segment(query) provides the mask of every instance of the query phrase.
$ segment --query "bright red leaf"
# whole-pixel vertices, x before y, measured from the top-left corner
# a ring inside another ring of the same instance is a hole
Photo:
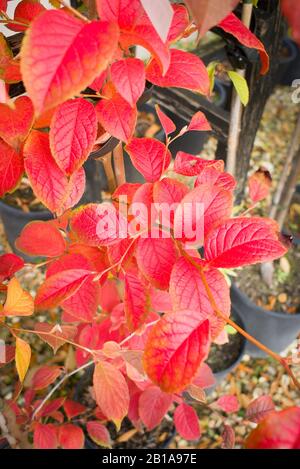
[[[167,41],[170,43],[174,42],[180,38],[189,24],[190,20],[189,19],[189,14],[185,6],[183,5],[173,4],[172,6],[174,12],[172,22],[169,31]]]
[[[13,16],[14,21],[15,21],[29,25],[32,20],[39,14],[46,10],[44,6],[38,1],[34,0],[21,0],[17,5],[14,12],[14,18]],[[20,24],[8,23],[7,26],[10,29],[18,32],[26,30],[28,26],[24,26]]]
[[[139,399],[138,410],[139,408],[139,415],[142,421],[149,431],[156,427],[161,422],[169,408],[172,402],[172,395],[162,392],[159,387],[154,386],[150,386],[144,391],[142,393]]]
[[[260,422],[258,426],[252,431],[246,441],[245,445],[247,449],[300,449],[300,407],[290,407],[288,408],[275,413],[275,411],[268,414],[266,418]]]
[[[58,166],[69,176],[81,167],[88,157],[92,149],[96,139],[97,131],[97,122],[96,113],[93,105],[82,97],[77,99],[69,100],[65,102],[57,108],[51,121],[50,138],[50,145],[53,156]]]
[[[241,217],[224,221],[210,233],[205,241],[205,258],[211,265],[216,267],[231,268],[246,265],[254,264],[260,262],[273,260],[284,255],[287,251],[286,246],[280,241],[277,223],[272,220],[254,217],[250,218],[245,218]]]
[[[24,267],[24,260],[15,254],[11,253],[7,253],[0,256],[0,283],[10,278],[14,275],[14,273],[20,270]]]
[[[144,353],[144,368],[150,379],[161,388],[164,392],[180,392],[190,384],[195,376],[200,365],[206,358],[208,353],[210,342],[210,338],[209,321],[200,318],[198,312],[186,310],[165,314],[159,322],[155,324],[149,333]]]
[[[46,323],[41,323],[39,322],[35,324],[35,330],[40,331],[40,335],[38,332],[37,334],[40,338],[42,340],[52,347],[54,353],[56,353],[59,348],[66,343],[67,340],[73,340],[76,335],[77,331],[77,327],[76,326],[52,324]]]
[[[221,160],[206,160],[190,154],[180,151],[179,151],[175,157],[174,166],[174,171],[179,174],[187,176],[195,176],[199,174],[204,168],[212,166],[222,171],[224,168],[224,162]]]
[[[264,395],[259,397],[250,403],[247,408],[246,413],[246,419],[251,421],[255,423],[259,423],[266,418],[268,414],[269,414],[275,410],[275,405],[270,395]]]
[[[141,3],[147,15],[155,29],[158,34],[163,42],[167,41],[168,36],[174,13],[173,9],[168,0],[140,0]]]
[[[193,258],[194,266],[187,258],[181,257],[175,264],[172,271],[170,282],[170,293],[174,310],[190,310],[195,311],[202,320],[209,319],[212,339],[216,338],[224,328],[225,322],[220,318],[216,314],[208,296],[199,271],[196,266],[203,267],[203,261]],[[228,285],[224,277],[221,272],[214,268],[206,268],[203,273],[215,300],[218,308],[225,316],[229,317],[230,313],[230,298]]]
[[[149,63],[146,69],[146,76],[147,80],[156,85],[162,87],[178,87],[193,90],[205,95],[208,95],[210,91],[210,84],[208,74],[204,64],[198,56],[181,50],[171,49],[171,60],[170,65],[166,73],[163,76],[160,69],[159,64],[156,59],[152,59]]]
[[[205,166],[198,176],[195,182],[195,187],[202,184],[209,184],[217,186],[227,190],[233,190],[236,186],[236,182],[234,178],[231,174],[224,172],[220,171],[213,166]]]
[[[56,427],[52,424],[43,424],[36,421],[34,428],[33,442],[35,449],[56,449],[58,444],[57,435],[57,431]]]
[[[118,429],[120,428],[123,418],[127,415],[129,404],[129,393],[127,384],[123,375],[114,365],[103,361],[96,364],[93,378],[94,390],[97,404],[103,413],[108,419],[113,421]]]
[[[224,425],[224,428],[222,434],[222,440],[223,438],[222,447],[224,449],[233,449],[235,444],[235,434],[234,430],[231,426],[227,425]]]
[[[212,386],[216,383],[216,380],[212,371],[210,367],[205,363],[203,363],[200,367],[192,383],[194,385],[204,389],[208,388]]]
[[[68,180],[64,173],[57,165],[50,152],[49,139],[48,134],[33,130],[30,134],[25,143],[23,151],[25,162],[25,169],[33,190],[35,194],[48,209],[53,212],[56,212],[60,209],[64,202],[68,191]]]
[[[144,90],[145,86],[145,70],[144,63],[140,59],[134,58],[124,58],[126,59],[119,60],[113,63],[111,67],[111,78],[114,85],[119,94],[128,102],[131,107],[135,105],[142,94]]]
[[[188,441],[190,441],[199,439],[201,435],[199,421],[196,411],[190,406],[184,403],[182,403],[176,407],[174,414],[174,421],[177,432],[179,433],[181,437]]]
[[[218,26],[226,32],[234,36],[239,42],[245,46],[250,48],[254,48],[258,50],[261,60],[262,64],[261,69],[261,74],[266,74],[269,68],[269,57],[262,42],[249,30],[235,14],[231,13],[219,23],[218,22]]]
[[[86,406],[83,405],[78,402],[75,401],[70,399],[67,399],[64,403],[64,410],[69,420],[82,414],[87,410]]]
[[[299,29],[300,22],[300,14],[299,1],[297,0],[282,0],[281,4],[283,13],[286,17],[292,29],[292,31],[293,37],[298,44],[300,44],[300,27]]]
[[[132,107],[116,90],[109,98],[100,100],[96,107],[96,111],[97,117],[102,127],[110,134],[116,138],[126,142],[130,140],[134,132],[137,118],[137,111],[136,106]]]
[[[138,242],[137,242],[136,257],[139,268],[144,276],[155,286],[162,289],[167,289],[169,285],[170,275],[177,256],[175,246],[173,240],[170,238],[162,238],[160,233],[158,231],[154,231],[156,237],[139,238]]]
[[[18,185],[20,181],[24,171],[24,164],[23,157],[18,153],[4,141],[0,139],[0,197],[2,197],[8,192],[12,192]]]
[[[29,27],[22,45],[21,54],[21,68],[23,80],[27,91],[33,102],[37,114],[60,103],[78,94],[86,87],[106,68],[116,49],[119,35],[118,29],[116,25],[101,21],[84,22],[62,10],[47,10],[36,18]],[[89,41],[92,36],[93,41]],[[88,49],[85,44],[89,44]]]
[[[155,107],[158,117],[166,135],[167,136],[172,133],[176,130],[176,127],[173,121],[162,111],[158,105],[157,103],[155,106]]]
[[[13,105],[0,104],[0,137],[17,151],[19,151],[22,143],[27,136],[32,126],[34,118],[34,109],[31,100],[26,96],[19,96],[13,103]]]
[[[199,111],[193,115],[187,129],[189,131],[208,131],[212,130],[211,126],[208,121],[205,115],[200,111]]]
[[[144,177],[149,182],[154,182],[158,180],[169,165],[171,160],[171,153],[163,143],[153,138],[133,138],[126,147],[126,149],[130,156],[132,163],[135,167]]]
[[[58,442],[60,447],[64,449],[82,449],[84,445],[84,434],[81,428],[75,425],[68,423],[59,427],[58,434]]]
[[[125,276],[125,287],[124,302],[124,306],[126,317],[127,324],[130,331],[134,331],[140,327],[144,322],[147,315],[149,311],[149,295],[146,287],[141,281],[138,277],[128,272]]]
[[[61,302],[66,300],[78,290],[85,281],[91,274],[91,270],[81,269],[70,269],[58,273],[50,277],[39,287],[35,300],[35,306],[37,310],[44,310],[49,308],[53,308],[59,305]]]
[[[31,385],[34,390],[41,390],[47,387],[51,384],[61,375],[62,371],[61,367],[54,365],[45,365],[47,366],[43,366],[36,371],[32,379]]]
[[[62,255],[66,248],[66,242],[61,232],[50,223],[42,221],[34,221],[29,223],[25,226],[16,240],[15,245],[17,249],[29,255],[34,256],[56,257]]]
[[[75,206],[81,199],[84,193],[86,185],[86,179],[85,172],[84,168],[80,168],[72,174],[69,179],[67,190],[66,198],[61,206],[57,211],[57,215],[60,216],[69,209]]]

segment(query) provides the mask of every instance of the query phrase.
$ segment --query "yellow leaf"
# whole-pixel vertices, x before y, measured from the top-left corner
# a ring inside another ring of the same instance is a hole
[[[34,301],[31,295],[27,291],[23,290],[18,280],[14,276],[10,281],[7,288],[7,296],[6,300],[2,314],[6,316],[28,316],[34,313]]]
[[[248,104],[249,98],[249,90],[248,85],[246,80],[243,76],[238,73],[234,71],[228,71],[227,73],[233,84],[237,93],[238,94],[243,105],[245,106]]]
[[[31,349],[29,344],[23,340],[17,337],[16,342],[15,358],[17,371],[21,382],[23,382],[29,366],[31,357]]]

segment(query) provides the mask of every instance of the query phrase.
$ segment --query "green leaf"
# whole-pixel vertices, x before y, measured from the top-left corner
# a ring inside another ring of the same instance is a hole
[[[245,106],[248,104],[249,98],[249,90],[247,82],[243,76],[238,73],[234,71],[227,71],[228,75],[231,80],[232,81],[236,91],[238,94],[243,105]]]
[[[218,62],[214,61],[212,62],[210,62],[207,66],[207,70],[209,78],[210,84],[210,92],[212,92],[214,87],[215,79],[215,71],[216,67],[218,64]]]
[[[227,334],[231,335],[235,335],[237,333],[236,329],[235,329],[230,325],[227,324],[225,327],[225,329],[227,333]]]

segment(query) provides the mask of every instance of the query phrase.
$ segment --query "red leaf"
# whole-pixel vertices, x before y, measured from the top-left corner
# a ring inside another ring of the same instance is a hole
[[[267,73],[269,66],[269,57],[262,42],[249,30],[235,14],[231,13],[219,23],[218,22],[218,26],[226,32],[234,36],[239,42],[245,46],[250,48],[254,48],[258,50],[261,60],[262,64],[261,69],[261,74]]]
[[[174,421],[176,429],[180,436],[186,440],[190,441],[199,439],[201,435],[199,422],[197,414],[195,410],[190,406],[182,402],[176,409],[174,413]]]
[[[142,326],[148,314],[149,310],[149,295],[146,286],[140,281],[138,277],[128,272],[125,276],[124,310],[125,310],[127,325],[130,331],[134,331]]]
[[[30,0],[21,0],[17,5],[14,12],[14,21],[15,21],[29,25],[32,20],[39,14],[46,10],[44,6],[38,1]],[[12,30],[17,32],[26,30],[28,26],[24,26],[20,24],[9,23],[5,26]]]
[[[51,384],[61,375],[62,371],[61,367],[52,365],[50,366],[43,366],[36,371],[32,379],[32,388],[35,390],[39,390],[43,389],[47,387]]]
[[[224,449],[233,449],[235,444],[235,435],[234,431],[232,427],[228,425],[224,425],[224,429],[222,433],[222,440],[223,438],[222,447]]]
[[[22,143],[27,136],[32,126],[34,118],[34,109],[31,100],[26,96],[21,96],[14,101],[12,105],[0,104],[0,137],[17,151],[19,151]]]
[[[95,109],[96,111],[97,117],[102,127],[114,137],[125,142],[129,141],[134,133],[137,117],[137,111],[136,107],[132,107],[119,93],[115,92],[110,98],[100,100]]]
[[[168,36],[167,41],[170,43],[174,42],[181,37],[186,28],[188,27],[189,23],[189,15],[187,10],[185,6],[184,5],[180,5],[174,4],[176,5],[172,5],[174,12],[172,22],[170,27]]]
[[[9,253],[0,256],[0,283],[10,278],[14,275],[14,273],[20,270],[24,267],[24,260],[15,254]]]
[[[300,449],[300,407],[289,407],[289,408],[276,412],[270,413],[250,434],[246,441],[245,445],[247,449]]]
[[[77,327],[73,326],[63,325],[55,325],[47,323],[39,323],[39,322],[35,324],[35,330],[41,332],[40,334],[36,334],[40,337],[40,339],[49,344],[53,349],[55,354],[59,348],[66,343],[67,340],[73,340],[77,332]]]
[[[53,400],[46,403],[37,414],[39,418],[52,415],[54,413],[62,406],[65,400],[65,397],[58,397],[60,398],[53,399]],[[35,401],[34,405],[35,404],[39,403],[39,401]]]
[[[116,367],[105,361],[96,363],[93,379],[96,401],[101,410],[106,417],[114,422],[118,430],[124,417],[127,415],[129,404],[129,393],[127,384],[123,375]]]
[[[84,168],[80,168],[72,174],[69,179],[66,197],[62,205],[57,212],[57,215],[60,216],[79,202],[83,195],[85,190],[86,181],[85,172]]]
[[[83,321],[91,321],[97,310],[99,302],[99,282],[94,282],[92,277],[88,277],[75,292],[75,293],[61,303],[61,307],[67,312],[72,315],[75,319]],[[89,259],[83,255],[79,254],[66,254],[50,265],[47,271],[47,278],[60,272],[73,269],[83,269],[93,271],[93,265]]]
[[[198,112],[194,114],[188,126],[187,130],[190,131],[208,131],[212,130],[212,129],[205,115],[200,111],[198,111]]]
[[[269,195],[272,183],[272,179],[269,171],[264,168],[260,168],[250,176],[249,181],[249,194],[251,199],[254,204],[264,199]]]
[[[49,308],[53,308],[60,304],[61,302],[66,300],[78,290],[85,281],[91,274],[91,270],[81,269],[70,269],[58,273],[50,277],[39,287],[35,300],[35,306],[37,310],[44,310]]]
[[[25,226],[16,240],[15,245],[17,249],[29,255],[34,256],[56,257],[62,255],[66,248],[66,243],[60,231],[51,224],[43,221],[34,221],[29,223]]]
[[[182,256],[175,264],[171,274],[170,285],[170,293],[174,310],[191,310],[195,312],[201,320],[209,319],[210,322],[211,334],[213,340],[217,337],[223,329],[225,325],[224,321],[217,316],[211,303],[208,296],[199,271],[195,265]],[[209,268],[202,272],[211,290],[218,308],[225,316],[229,317],[230,313],[230,298],[228,285],[224,277],[221,272],[214,268]],[[203,262],[193,257],[193,261],[196,265],[203,266]]]
[[[195,378],[192,383],[194,385],[204,389],[208,388],[212,386],[216,383],[216,380],[212,371],[210,367],[205,363],[203,363],[199,369]]]
[[[170,238],[162,238],[160,232],[154,230],[155,237],[144,238],[140,237],[137,243],[136,256],[138,266],[142,273],[152,284],[158,288],[164,289],[168,289],[171,272],[177,256],[175,246],[173,240]]]
[[[101,204],[88,204],[76,211],[75,212],[71,220],[71,226],[72,230],[80,242],[93,246],[109,245],[117,242],[121,239],[127,238],[127,222],[111,203],[103,203]]]
[[[183,198],[189,191],[188,187],[184,184],[179,181],[175,179],[168,178],[166,177],[159,181],[154,184],[153,195],[153,199],[155,203],[163,203],[172,206],[172,204],[176,204],[180,203]]]
[[[256,217],[246,218],[242,218],[229,219],[223,222],[209,234],[205,242],[205,258],[211,265],[217,267],[230,268],[253,264],[260,262],[273,260],[285,254],[288,250],[279,239],[277,223],[272,220]]]
[[[162,392],[158,387],[154,386],[150,386],[144,391],[142,393],[139,399],[139,415],[142,421],[149,431],[150,431],[158,425],[164,417],[172,403],[172,395]]]
[[[96,139],[97,133],[97,120],[94,106],[89,102],[81,97],[76,99],[69,100],[58,106],[51,121],[50,140],[51,151],[56,162],[62,171],[69,176],[81,167],[88,157],[92,149]]]
[[[197,56],[187,52],[175,49],[171,49],[171,60],[170,65],[166,73],[162,75],[159,65],[156,59],[152,59],[147,66],[146,71],[146,76],[147,80],[156,85],[162,87],[177,87],[189,89],[200,93],[206,95],[210,94],[210,85],[208,73],[202,60]]]
[[[145,348],[144,355],[144,368],[150,379],[161,388],[164,392],[180,392],[193,380],[201,363],[206,359],[210,344],[209,321],[200,318],[198,312],[183,310],[184,311],[173,312],[165,314],[162,319],[154,325],[149,334]]]
[[[48,209],[53,212],[57,212],[61,207],[65,200],[68,189],[68,179],[62,171],[57,165],[50,152],[49,139],[48,134],[33,130],[30,134],[25,143],[23,151],[25,162],[25,168],[33,190],[35,194]]]
[[[68,424],[60,425],[58,433],[58,438],[59,446],[64,449],[82,449],[84,445],[84,434],[81,428],[73,424],[67,423]]]
[[[140,0],[97,0],[97,6],[99,17],[106,21],[117,22],[121,31],[120,42],[122,48],[127,49],[133,45],[139,45],[149,50],[159,61],[164,72],[166,71],[169,65],[170,56],[169,49],[166,43],[162,41],[152,24],[141,4]]]
[[[269,414],[275,410],[275,406],[273,401],[271,397],[267,395],[263,395],[251,402],[247,408],[246,413],[246,419],[251,421],[255,423],[259,423],[266,418]]]
[[[199,246],[203,244],[204,236],[219,223],[230,216],[233,208],[233,197],[232,192],[225,190],[221,187],[208,184],[204,184],[198,186],[189,192],[182,200],[175,213],[174,222],[174,233],[175,237]]]
[[[87,408],[83,405],[77,402],[70,399],[67,399],[64,404],[64,410],[69,420],[82,414],[86,412]]]
[[[149,182],[154,182],[160,179],[162,173],[166,170],[170,163],[171,159],[171,153],[163,143],[153,138],[133,138],[126,147],[126,151],[129,153],[132,163],[135,167],[144,177]]]
[[[298,44],[300,44],[300,30],[299,26],[300,22],[300,13],[299,2],[296,0],[282,0],[281,4],[283,13],[286,17],[292,29],[292,33],[293,37]]]
[[[91,421],[87,422],[86,427],[89,437],[98,445],[102,446],[106,448],[111,448],[111,442],[110,435],[107,429],[104,425],[97,421]]]
[[[207,184],[214,185],[227,190],[233,190],[236,186],[236,182],[234,178],[231,174],[224,172],[219,171],[219,170],[212,166],[205,166],[198,176],[195,182],[195,187],[202,184]]]
[[[116,49],[119,33],[116,25],[100,21],[84,22],[62,10],[47,10],[36,18],[30,26],[22,44],[21,55],[21,69],[24,83],[27,91],[33,102],[37,114],[60,103],[78,94],[86,87],[106,68]],[[93,41],[89,41],[92,36]]]
[[[2,197],[8,192],[13,192],[16,188],[20,181],[24,171],[24,164],[23,157],[18,153],[4,141],[0,139],[0,197]]]
[[[224,166],[224,162],[221,160],[208,160],[202,159],[196,156],[180,151],[179,151],[175,157],[174,166],[174,171],[179,174],[187,176],[193,176],[197,175],[206,167],[214,167],[223,172]]]
[[[238,412],[240,406],[237,397],[233,395],[224,395],[220,397],[219,397],[215,404],[225,412],[228,413]]]
[[[189,8],[199,28],[199,33],[202,37],[210,28],[214,26],[222,19],[232,11],[239,2],[239,0],[215,0],[212,2],[209,0],[185,0],[185,2]]]
[[[119,60],[113,63],[111,67],[111,78],[114,85],[117,91],[129,104],[132,108],[134,106],[142,94],[144,90],[145,86],[145,70],[144,63],[140,59],[134,58],[127,58],[125,59]]]
[[[167,136],[172,133],[176,130],[176,127],[173,121],[162,111],[158,105],[157,103],[155,106],[155,107],[158,117],[166,135]]]
[[[33,441],[35,449],[56,449],[58,444],[57,435],[57,431],[56,427],[52,424],[43,424],[36,421],[34,429]]]

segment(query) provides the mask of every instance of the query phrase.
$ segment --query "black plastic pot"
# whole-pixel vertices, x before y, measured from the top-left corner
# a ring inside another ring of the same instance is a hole
[[[32,258],[23,254],[15,248],[15,240],[19,235],[24,226],[28,223],[32,221],[43,220],[48,220],[52,218],[52,214],[48,211],[25,212],[21,210],[4,203],[3,201],[0,201],[0,214],[4,227],[7,239],[10,245],[14,252],[22,257],[25,261],[30,262]]]
[[[232,310],[241,317],[247,332],[263,344],[275,352],[279,353],[286,349],[297,337],[300,332],[300,314],[287,314],[280,312],[269,311],[256,305],[240,290],[233,284],[231,290]],[[246,352],[255,357],[263,357],[267,355],[254,345],[247,340],[246,347]]]
[[[284,38],[282,44],[283,48],[289,53],[285,56],[281,56],[279,60],[279,66],[276,79],[277,83],[281,85],[291,86],[293,80],[299,78],[299,73],[297,76],[297,71],[300,72],[300,56],[299,49],[295,42],[289,38]]]

